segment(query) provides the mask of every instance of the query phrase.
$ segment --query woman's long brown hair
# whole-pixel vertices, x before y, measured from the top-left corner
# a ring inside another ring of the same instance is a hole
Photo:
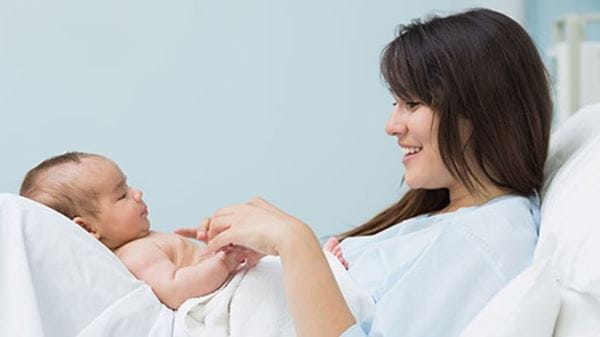
[[[495,185],[516,194],[527,196],[542,186],[544,165],[547,156],[552,110],[549,80],[547,72],[532,40],[520,25],[505,15],[488,9],[474,9],[466,12],[445,17],[432,17],[423,22],[416,20],[408,25],[400,26],[398,36],[382,51],[381,72],[391,92],[402,100],[411,101],[418,100],[431,108],[439,119],[438,142],[442,159],[451,174],[473,194],[481,190],[481,182],[473,172],[480,171]],[[373,235],[409,218],[442,209],[450,203],[447,189],[431,190],[410,190],[397,202],[364,224],[338,236],[341,240],[352,236]],[[459,133],[459,120],[468,120],[472,126],[472,133],[465,144]]]

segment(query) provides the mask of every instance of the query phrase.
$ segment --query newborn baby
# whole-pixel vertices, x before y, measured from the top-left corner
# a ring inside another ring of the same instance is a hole
[[[203,249],[182,236],[166,233],[151,231],[148,217],[148,209],[142,198],[142,192],[127,185],[126,177],[117,165],[109,159],[99,155],[71,152],[45,160],[27,173],[21,186],[20,194],[54,209],[71,219],[115,253],[135,276],[148,284],[161,302],[172,309],[176,309],[189,298],[203,296],[220,288],[240,266],[246,258],[246,251],[236,247],[213,254],[206,254]]]

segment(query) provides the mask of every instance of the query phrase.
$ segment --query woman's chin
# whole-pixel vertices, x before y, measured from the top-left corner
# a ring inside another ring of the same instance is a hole
[[[412,178],[409,176],[405,175],[404,181],[406,185],[407,186],[411,189],[416,189],[421,188],[420,184],[413,178]]]

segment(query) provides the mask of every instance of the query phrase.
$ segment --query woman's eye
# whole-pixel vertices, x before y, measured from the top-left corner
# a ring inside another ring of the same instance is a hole
[[[395,100],[392,104],[394,107],[398,105],[398,104]]]
[[[420,105],[420,102],[406,102],[406,106],[410,109],[413,110]]]

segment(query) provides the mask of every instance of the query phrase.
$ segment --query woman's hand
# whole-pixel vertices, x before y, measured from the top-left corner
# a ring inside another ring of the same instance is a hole
[[[338,286],[317,239],[311,229],[299,220],[287,214],[260,198],[256,198],[246,203],[221,209],[210,218],[202,221],[197,230],[185,230],[178,233],[197,238],[208,243],[208,251],[214,252],[238,246],[251,250],[255,254],[281,256],[284,283],[287,301],[295,324],[298,336],[338,336],[355,322]]]
[[[197,233],[196,237],[205,238],[208,244],[208,250],[217,251],[229,246],[241,246],[252,250],[260,254],[269,255],[279,255],[280,251],[289,240],[301,239],[296,236],[308,227],[297,219],[285,213],[261,198],[255,198],[246,203],[221,209],[216,212],[210,219],[201,223]]]
[[[184,228],[175,230],[177,234],[202,241],[208,244],[207,254],[233,246],[241,246],[246,248],[246,256],[249,266],[254,265],[263,255],[279,255],[281,247],[289,240],[301,240],[298,233],[307,230],[312,233],[308,227],[297,219],[285,213],[261,198],[255,198],[246,203],[228,207],[218,210],[212,217],[203,219],[196,228]]]

